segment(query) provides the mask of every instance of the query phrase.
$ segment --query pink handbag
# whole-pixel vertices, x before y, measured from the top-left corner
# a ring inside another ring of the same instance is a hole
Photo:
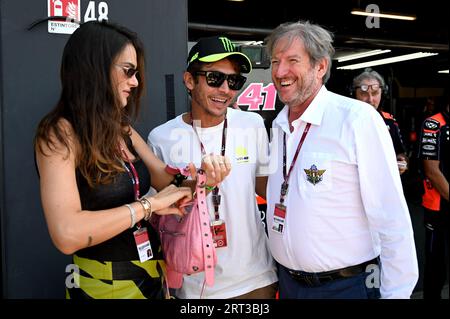
[[[217,257],[211,234],[209,215],[206,203],[206,175],[204,171],[199,168],[197,176],[197,182],[194,201],[191,212],[187,214],[182,218],[174,215],[169,215],[161,216],[158,225],[164,257],[165,258],[167,283],[170,288],[179,288],[182,286],[184,273],[188,275],[205,271],[205,283],[211,287],[214,283],[214,268],[217,263]]]

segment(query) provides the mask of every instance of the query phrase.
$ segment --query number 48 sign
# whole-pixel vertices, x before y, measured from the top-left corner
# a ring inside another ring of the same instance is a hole
[[[59,19],[53,19],[48,21],[48,33],[72,34],[79,26],[79,24],[73,21],[81,21],[80,4],[81,0],[48,0],[48,17],[62,17]],[[108,6],[106,2],[99,2],[97,7],[95,1],[89,1],[84,17],[84,22],[95,20],[101,21],[108,19]]]
[[[84,22],[96,20],[100,21],[104,20],[108,20],[108,6],[106,2],[99,2],[98,7],[98,18],[96,15],[96,9],[95,5],[96,5],[95,1],[90,1],[86,10],[84,17]]]

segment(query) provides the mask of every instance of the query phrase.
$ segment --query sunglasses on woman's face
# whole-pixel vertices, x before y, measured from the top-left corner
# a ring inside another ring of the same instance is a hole
[[[240,90],[245,83],[247,78],[239,74],[225,74],[221,72],[217,71],[197,71],[194,75],[201,75],[206,77],[206,82],[209,86],[214,87],[219,87],[223,84],[225,80],[227,80],[228,86],[231,90]]]
[[[124,73],[127,78],[131,78],[139,73],[139,71],[137,69],[130,67],[118,65],[115,66],[122,68],[120,69],[122,69]]]

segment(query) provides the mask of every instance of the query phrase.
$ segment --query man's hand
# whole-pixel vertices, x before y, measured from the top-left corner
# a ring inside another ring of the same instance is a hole
[[[230,161],[228,157],[219,155],[210,154],[203,156],[202,161],[201,168],[206,172],[207,176],[207,180],[206,185],[210,187],[216,186],[222,182],[229,174],[231,170],[231,165]]]
[[[406,155],[402,154],[398,154],[397,157],[397,161],[398,167],[400,174],[400,175],[404,173],[408,168],[408,164]]]

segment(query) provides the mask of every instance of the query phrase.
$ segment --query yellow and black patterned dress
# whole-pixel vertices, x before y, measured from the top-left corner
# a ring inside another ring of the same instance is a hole
[[[164,263],[161,252],[159,238],[155,230],[148,223],[144,222],[143,226],[147,227],[154,257],[144,263],[140,263],[133,234],[134,229],[129,229],[114,237],[100,244],[80,250],[73,257],[76,272],[80,275],[74,274],[74,285],[67,286],[66,297],[70,299],[82,299],[131,298],[135,299],[148,298],[164,299],[164,294],[162,280]],[[91,188],[77,170],[77,182],[83,209],[94,211],[113,208],[135,201],[132,182],[127,172],[118,175],[112,184],[98,186]],[[137,159],[133,163],[138,173],[140,182],[140,194],[146,194],[150,186],[150,175],[142,160],[140,160],[131,145],[131,140],[128,140],[128,147],[135,155]]]

